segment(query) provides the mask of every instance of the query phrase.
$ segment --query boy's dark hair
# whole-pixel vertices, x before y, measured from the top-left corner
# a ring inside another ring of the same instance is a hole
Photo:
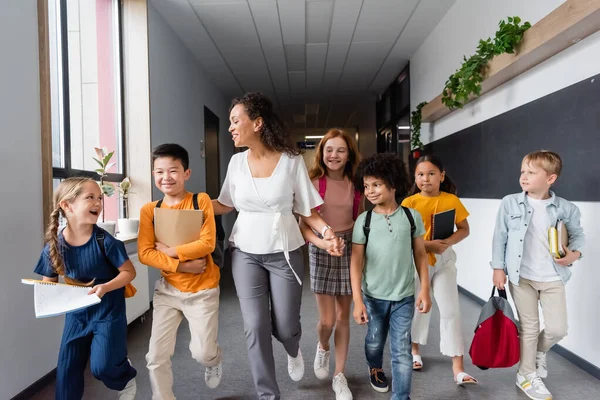
[[[449,176],[444,167],[440,158],[434,155],[426,155],[419,158],[415,166],[415,167],[424,162],[429,162],[432,164],[442,172],[446,172],[445,174],[444,181],[441,182],[440,187],[440,191],[446,192],[452,194],[457,195],[457,189],[451,178]],[[417,185],[415,181],[410,191],[409,195],[413,195],[421,192]]]
[[[396,190],[396,199],[399,201],[406,197],[410,184],[406,167],[403,161],[395,153],[377,153],[361,161],[357,169],[355,181],[355,187],[364,192],[364,177],[374,177],[383,180],[389,188]]]
[[[177,144],[168,143],[157,146],[152,153],[152,162],[154,166],[155,160],[161,157],[170,157],[175,160],[179,160],[181,163],[185,171],[189,169],[189,156],[187,150],[181,146]]]

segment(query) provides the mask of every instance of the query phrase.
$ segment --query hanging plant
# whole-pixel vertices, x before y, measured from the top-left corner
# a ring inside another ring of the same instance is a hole
[[[411,151],[416,152],[424,146],[421,140],[421,136],[420,134],[421,130],[422,116],[422,109],[428,102],[423,102],[416,106],[416,110],[411,113],[410,123],[411,127]],[[414,158],[418,158],[418,154],[417,156]]]
[[[481,92],[481,82],[485,79],[483,75],[488,62],[495,56],[505,53],[514,54],[515,47],[522,41],[523,33],[532,26],[528,21],[520,25],[521,20],[518,16],[513,17],[508,17],[508,23],[503,20],[499,22],[499,29],[496,33],[494,39],[480,40],[477,48],[477,52],[468,59],[463,56],[463,63],[460,68],[452,75],[447,79],[442,95],[442,103],[451,109],[461,108],[469,101],[472,96],[479,96]]]

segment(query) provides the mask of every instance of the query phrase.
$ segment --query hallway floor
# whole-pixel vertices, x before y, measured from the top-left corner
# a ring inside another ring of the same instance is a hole
[[[180,328],[173,363],[175,385],[173,390],[178,400],[216,399],[227,400],[255,399],[254,392],[245,343],[242,320],[229,269],[223,270],[220,319],[220,343],[224,352],[224,374],[220,387],[214,390],[207,389],[204,382],[204,369],[191,358],[188,347],[190,336],[185,319]],[[472,373],[480,382],[478,386],[459,387],[454,383],[451,368],[451,359],[439,354],[439,314],[434,306],[428,346],[423,347],[422,354],[425,366],[422,370],[413,374],[412,399],[460,400],[467,399],[528,399],[515,385],[516,368],[482,371],[472,365],[469,356],[464,356],[467,372]],[[303,334],[301,345],[305,363],[305,377],[298,383],[292,382],[287,373],[287,364],[285,352],[280,344],[274,340],[275,358],[282,399],[335,399],[330,380],[320,381],[315,377],[312,367],[317,341],[316,329],[317,315],[315,297],[305,284],[302,311]],[[550,352],[548,356],[549,374],[546,384],[556,399],[587,399],[598,398],[600,390],[600,381],[588,374],[557,354]],[[382,394],[373,391],[369,384],[363,346],[366,328],[351,322],[351,340],[346,372],[350,388],[355,399],[381,400],[390,398],[390,393]],[[151,392],[144,358],[147,351],[151,325],[151,315],[143,323],[136,321],[129,327],[128,346],[130,359],[138,371],[137,383],[138,391],[137,400],[151,400]],[[462,295],[460,300],[465,336],[465,348],[468,349],[480,310],[479,304]],[[84,400],[116,399],[116,393],[107,389],[87,371]],[[32,400],[47,400],[55,398],[53,382],[32,398]],[[384,369],[389,375],[389,354],[385,354]],[[332,373],[334,356],[332,351]]]

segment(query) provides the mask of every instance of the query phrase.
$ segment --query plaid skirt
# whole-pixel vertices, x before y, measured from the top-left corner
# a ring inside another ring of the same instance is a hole
[[[350,265],[352,241],[352,229],[344,232],[339,232],[338,236],[343,238],[345,242],[345,248],[341,257],[330,256],[327,252],[309,242],[309,258],[310,272],[311,290],[318,294],[323,294],[335,296],[352,294],[350,276]]]

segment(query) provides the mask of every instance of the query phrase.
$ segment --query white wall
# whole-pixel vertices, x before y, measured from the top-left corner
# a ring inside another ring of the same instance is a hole
[[[458,0],[411,59],[411,105],[413,110],[420,101],[430,101],[441,93],[445,81],[459,66],[463,56],[474,54],[478,39],[494,35],[499,20],[515,15],[534,24],[561,4],[561,0],[508,0],[504,1]],[[437,140],[600,73],[600,31],[551,58],[457,111],[432,124],[423,124],[424,143]],[[595,334],[600,328],[600,322],[589,309],[600,301],[597,284],[600,280],[600,271],[597,267],[598,249],[594,244],[600,240],[600,230],[594,222],[600,217],[600,203],[575,203],[581,208],[587,245],[584,258],[575,265],[573,278],[567,286],[569,317],[569,336],[561,342],[564,347],[600,368],[600,343]],[[471,236],[456,247],[458,258],[458,284],[484,299],[489,297],[492,284],[492,275],[489,265],[491,257],[491,244],[495,216],[500,200],[462,199],[470,213]],[[514,166],[515,192],[521,191],[518,184],[518,166]]]
[[[188,150],[190,157],[190,166],[192,173],[188,186],[188,190],[197,192],[204,191],[206,186],[206,178],[205,159],[200,157],[200,141],[204,139],[204,105],[219,117],[220,127],[219,134],[220,168],[221,182],[224,178],[229,160],[233,154],[233,145],[228,129],[228,110],[230,99],[225,98],[210,80],[193,55],[169,26],[150,1],[148,7],[149,53],[151,126],[151,141],[152,147],[165,143],[178,143]],[[155,280],[160,276],[158,270],[150,267],[149,280],[152,294]],[[225,229],[229,231],[233,221],[233,215],[228,215],[225,221]],[[153,198],[158,199],[161,193],[154,187]]]
[[[0,119],[1,123],[0,138],[3,144],[0,148],[0,170],[5,172],[5,178],[0,190],[0,253],[2,257],[2,276],[0,283],[0,399],[11,398],[53,369],[56,363],[63,322],[63,318],[35,319],[33,305],[33,289],[20,284],[21,277],[34,277],[33,270],[43,247],[42,214],[40,112],[37,9],[36,1],[4,0],[0,8],[0,47],[3,53],[0,69]]]

